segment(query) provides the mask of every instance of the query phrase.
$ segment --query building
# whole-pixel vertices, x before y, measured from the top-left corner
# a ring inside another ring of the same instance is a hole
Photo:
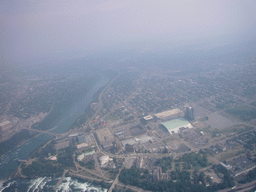
[[[126,152],[134,152],[134,145],[126,144],[125,146]]]
[[[226,151],[226,146],[223,145],[218,143],[217,145],[216,143],[216,147],[221,151]]]
[[[108,140],[107,140],[103,142],[102,145],[103,149],[105,149],[113,147],[113,145],[112,141]]]
[[[101,165],[103,165],[109,162],[110,158],[109,160],[109,156],[105,155],[99,158],[99,160]]]
[[[1,123],[0,124],[0,129],[2,129],[2,131],[5,131],[11,128],[12,125],[10,121],[7,120]]]
[[[166,120],[179,117],[180,116],[182,116],[183,112],[179,109],[173,109],[171,110],[166,111],[159,113],[155,114],[155,115],[158,119],[165,120]]]
[[[116,144],[115,147],[116,145],[116,150],[119,151],[122,149],[122,146],[119,140],[116,140]]]
[[[165,127],[171,135],[173,133],[178,133],[181,128],[193,128],[193,127],[187,120],[183,118],[178,118],[180,119],[176,119],[169,121],[165,122],[164,121],[161,125]]]
[[[77,137],[78,141],[78,143],[82,143],[86,141],[85,135],[83,134],[81,135],[80,135]]]
[[[154,117],[150,115],[146,115],[148,116],[144,116],[141,120],[141,123],[144,125],[148,123],[149,122],[154,120]]]
[[[136,168],[142,168],[143,162],[143,157],[138,157],[140,158],[136,158],[135,165]]]
[[[161,167],[154,167],[152,171],[153,182],[156,182],[161,180],[162,178],[162,171]]]
[[[153,116],[149,115],[145,116],[142,118],[146,121],[148,121],[153,120]]]
[[[227,165],[221,162],[220,161],[219,165],[228,170],[232,169],[232,166],[231,165]]]
[[[194,120],[194,111],[193,107],[189,106],[191,107],[187,106],[186,107],[185,114],[185,118],[189,120]]]
[[[77,156],[77,160],[80,161],[81,161],[87,156],[92,155],[96,152],[94,150],[84,153],[81,154]]]

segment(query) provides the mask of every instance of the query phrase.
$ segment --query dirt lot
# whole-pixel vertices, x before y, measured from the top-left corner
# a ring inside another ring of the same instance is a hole
[[[115,139],[115,138],[111,131],[107,128],[98,130],[97,129],[97,133],[96,131],[99,140],[101,143],[107,140],[114,141]]]
[[[216,128],[220,130],[222,130],[228,127],[230,127],[236,124],[236,122],[231,121],[231,120],[216,113],[211,113],[213,114],[208,115],[208,120],[204,123],[206,123],[211,126],[211,127]]]

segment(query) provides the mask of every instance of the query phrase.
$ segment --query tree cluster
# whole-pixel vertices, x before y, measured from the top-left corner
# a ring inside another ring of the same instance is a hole
[[[254,169],[249,171],[246,176],[245,179],[239,181],[239,183],[244,183],[242,184],[256,180],[256,168],[254,168]]]
[[[22,174],[28,177],[29,178],[41,177],[50,176],[61,175],[63,171],[63,166],[53,161],[35,161],[30,165],[22,169]]]
[[[216,171],[218,171],[224,174],[223,182],[219,184],[215,183],[207,187],[206,186],[205,176],[203,172],[197,174],[196,170],[191,176],[190,172],[184,171],[172,171],[170,175],[170,180],[161,180],[152,182],[152,176],[148,170],[142,169],[133,168],[129,169],[123,169],[119,176],[119,181],[127,185],[132,185],[141,188],[145,190],[153,191],[180,192],[211,192],[216,191],[227,188],[233,187],[235,184],[233,178],[228,171],[224,169],[220,166],[215,166]]]
[[[167,170],[172,168],[173,157],[172,156],[170,157],[162,157],[162,158],[157,160],[154,164],[156,166],[160,166],[162,168],[162,172],[164,172],[164,174]]]
[[[186,166],[186,167],[190,168],[190,164],[191,165],[195,168],[200,168],[205,167],[209,165],[208,160],[206,154],[201,155],[194,152],[187,154],[185,154],[179,159],[184,162],[185,162]]]

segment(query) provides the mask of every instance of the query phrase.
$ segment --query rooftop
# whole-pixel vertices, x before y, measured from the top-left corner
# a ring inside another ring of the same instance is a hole
[[[192,128],[192,126],[187,120],[183,118],[178,118],[180,119],[176,119],[162,123],[163,126],[166,127],[167,130],[171,133],[172,131],[177,132],[181,127]]]
[[[155,114],[156,117],[160,119],[175,115],[182,113],[183,112],[179,109],[174,109],[166,111],[159,113]]]

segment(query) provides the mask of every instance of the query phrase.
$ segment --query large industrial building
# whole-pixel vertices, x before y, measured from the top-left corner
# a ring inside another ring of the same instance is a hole
[[[181,127],[182,128],[193,128],[193,127],[187,120],[183,118],[178,118],[180,119],[175,119],[168,121],[162,123],[161,125],[162,125],[167,129],[170,134],[174,133],[178,133]]]

